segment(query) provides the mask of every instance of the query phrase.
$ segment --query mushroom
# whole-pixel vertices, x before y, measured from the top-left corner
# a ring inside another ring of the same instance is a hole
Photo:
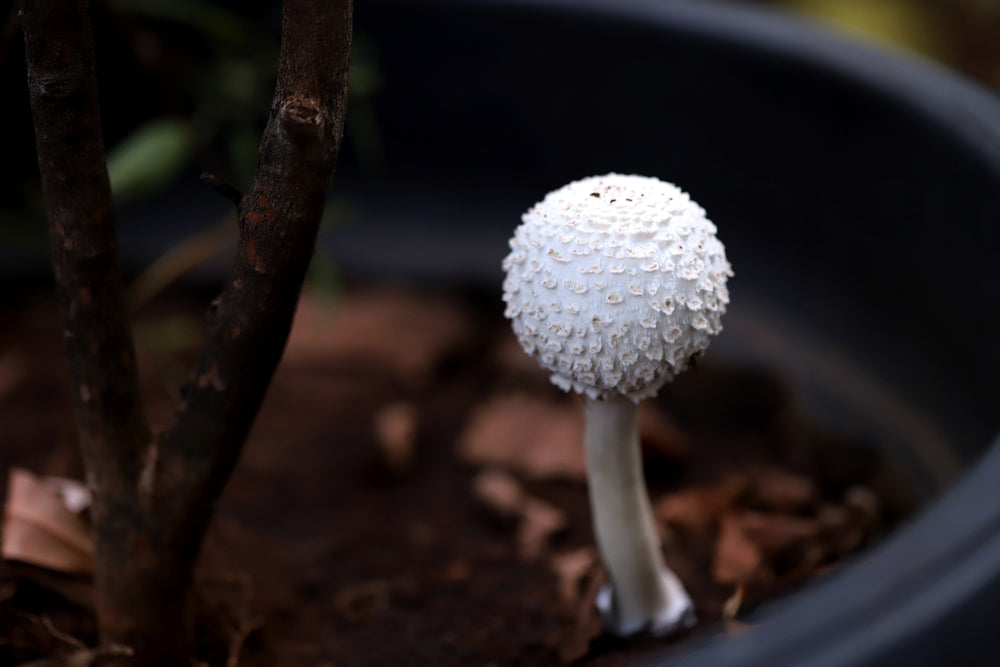
[[[511,251],[503,261],[505,312],[523,349],[552,373],[551,381],[562,389],[584,395],[586,425],[584,441],[595,537],[611,583],[596,598],[607,630],[624,637],[645,630],[660,636],[694,623],[693,605],[680,580],[665,564],[644,481],[637,429],[637,404],[654,395],[706,349],[712,335],[721,331],[720,321],[729,299],[725,281],[733,274],[723,246],[704,210],[675,185],[654,178],[613,173],[575,181],[547,195],[524,214],[510,242]]]

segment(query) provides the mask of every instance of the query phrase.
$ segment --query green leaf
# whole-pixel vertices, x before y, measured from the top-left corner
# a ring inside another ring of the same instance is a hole
[[[124,139],[108,153],[107,164],[113,197],[116,204],[142,197],[159,191],[170,185],[187,165],[193,155],[195,146],[194,134],[187,122],[171,119],[157,119],[139,127]]]

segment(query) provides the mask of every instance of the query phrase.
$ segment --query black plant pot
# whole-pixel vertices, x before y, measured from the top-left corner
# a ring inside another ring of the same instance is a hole
[[[837,574],[756,613],[745,636],[703,643],[669,657],[682,665],[996,665],[996,636],[1000,627],[1000,444],[995,441],[1000,423],[1000,344],[997,334],[1000,281],[990,260],[1000,256],[1000,102],[941,70],[862,46],[781,16],[721,5],[648,0],[366,1],[357,6],[357,32],[376,52],[385,84],[375,103],[386,168],[372,175],[346,153],[334,192],[349,203],[355,221],[323,238],[345,272],[480,284],[499,293],[499,261],[521,212],[547,191],[581,176],[617,171],[654,175],[679,183],[704,205],[718,225],[735,269],[731,309],[712,355],[782,367],[816,417],[884,443],[930,505],[888,540]]]

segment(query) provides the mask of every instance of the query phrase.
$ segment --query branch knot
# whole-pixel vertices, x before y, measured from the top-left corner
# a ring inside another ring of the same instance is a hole
[[[306,130],[310,131],[314,128],[323,128],[327,123],[329,112],[319,101],[313,98],[297,95],[282,103],[278,114],[284,126],[290,129]]]

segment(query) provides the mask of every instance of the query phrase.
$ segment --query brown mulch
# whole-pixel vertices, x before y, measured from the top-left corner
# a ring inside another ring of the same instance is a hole
[[[520,352],[488,297],[371,288],[347,291],[333,302],[307,293],[288,347],[242,459],[217,508],[199,573],[199,641],[202,665],[615,665],[708,634],[742,631],[745,612],[836,566],[892,528],[915,507],[912,495],[871,443],[856,442],[820,427],[800,410],[789,387],[770,371],[726,364],[711,357],[642,407],[641,426],[647,476],[669,563],[684,581],[696,604],[699,624],[682,637],[624,642],[603,636],[591,600],[605,579],[593,546],[581,447],[582,412],[577,400],[554,389],[534,363]],[[15,465],[41,474],[81,478],[68,401],[68,379],[53,301],[31,292],[6,302],[0,332],[0,490],[6,492],[7,471]],[[73,655],[59,664],[100,664],[88,578],[9,561],[0,563],[0,665]],[[181,299],[154,304],[136,317],[138,353],[153,418],[162,423],[198,342],[202,319],[199,302]]]

